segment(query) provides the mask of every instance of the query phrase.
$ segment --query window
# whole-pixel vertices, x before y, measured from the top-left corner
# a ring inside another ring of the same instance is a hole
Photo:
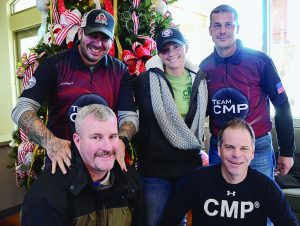
[[[204,58],[210,54],[213,49],[213,44],[208,34],[208,30],[209,20],[207,20],[207,10],[200,7],[203,4],[193,4],[192,1],[194,0],[180,0],[171,6],[170,5],[170,10],[174,19],[174,23],[179,26],[180,29],[184,35],[188,43],[188,51],[187,55],[192,61],[199,64]],[[193,6],[192,8],[189,6]]]
[[[28,55],[26,56],[28,56],[30,52],[30,48],[34,47],[38,42],[38,38],[36,34],[35,35],[27,37],[20,38],[19,40],[20,44],[19,45],[20,51],[18,55],[18,56],[19,60],[22,58],[20,58],[19,57],[23,56],[21,55],[25,53]]]
[[[28,54],[26,55],[28,56],[30,52],[30,49],[38,44],[38,37],[37,35],[38,29],[37,27],[35,28],[29,29],[22,31],[17,32],[16,35],[16,44],[17,56],[17,60],[18,62],[21,61],[21,58],[24,53]],[[16,92],[17,96],[19,96],[22,90],[22,87],[21,82],[18,78],[16,85],[17,83],[17,88]]]
[[[177,0],[170,8],[175,24],[179,24],[189,43],[189,57],[198,64],[213,51],[213,44],[208,32],[209,20],[209,16],[212,9],[221,4],[228,4],[233,6],[238,11],[240,28],[239,33],[237,37],[242,40],[243,44],[248,47],[265,52],[271,56],[282,80],[284,86],[289,98],[294,119],[295,125],[299,127],[300,121],[300,97],[297,91],[300,81],[300,77],[297,72],[298,72],[297,62],[300,62],[300,48],[299,44],[300,36],[300,29],[296,19],[300,6],[300,0],[270,0],[266,1],[254,0],[250,1],[230,0],[225,1],[219,0],[200,0],[199,4],[195,4],[194,0]],[[272,109],[271,115],[274,115],[274,110]]]
[[[14,1],[11,5],[11,10],[12,14],[16,13],[23,10],[27,9],[31,7],[34,7],[36,4],[36,0],[18,0]]]
[[[299,0],[271,0],[271,14],[270,23],[271,31],[270,54],[276,66],[281,78],[286,91],[289,97],[292,113],[294,118],[300,118],[300,96],[298,95],[299,91],[300,78],[299,73],[299,65],[296,64],[300,62],[300,48],[299,44],[300,36],[300,30],[299,25],[296,19],[298,15],[298,9],[300,8],[300,4]]]

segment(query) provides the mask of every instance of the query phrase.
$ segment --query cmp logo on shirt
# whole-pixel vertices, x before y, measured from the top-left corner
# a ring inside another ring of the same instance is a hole
[[[187,88],[183,90],[182,95],[183,93],[182,97],[183,95],[183,100],[186,101],[186,100],[190,100],[191,92],[192,92],[192,88],[193,87],[189,86]]]
[[[68,112],[69,124],[73,132],[74,130],[75,132],[75,122],[76,116],[78,112],[82,107],[92,104],[101,104],[107,106],[109,106],[108,105],[105,99],[101,96],[96,94],[88,93],[89,94],[84,94],[80,96],[73,102],[69,108]]]
[[[245,119],[247,116],[249,112],[249,102],[246,96],[240,91],[234,88],[227,87],[219,90],[213,94],[211,102],[212,107],[212,111],[215,119],[216,124],[221,127],[224,123],[232,119],[237,117]]]
[[[218,201],[215,199],[208,199],[204,204],[204,209],[205,213],[209,216],[218,216],[222,217],[240,219],[244,219],[248,213],[251,213],[254,209],[254,208],[258,209],[260,207],[260,203],[257,201],[253,203],[254,202],[248,201],[232,201],[231,204],[228,200],[224,200]]]

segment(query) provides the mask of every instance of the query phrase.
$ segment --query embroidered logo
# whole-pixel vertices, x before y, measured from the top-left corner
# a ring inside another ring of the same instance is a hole
[[[231,196],[229,195],[235,196],[236,192],[235,191],[229,192],[231,191],[227,190],[227,196]]]
[[[172,30],[169,29],[165,29],[162,33],[162,37],[169,37],[173,34]]]
[[[95,23],[99,23],[103,25],[107,25],[107,17],[103,14],[105,13],[100,13],[95,19]]]
[[[190,100],[191,92],[192,92],[192,88],[193,87],[189,86],[187,88],[183,90],[183,101]]]
[[[276,84],[276,87],[278,94],[284,93],[285,91],[285,90],[281,82],[280,82]]]
[[[63,82],[58,85],[62,86],[69,86],[74,84],[74,82]]]

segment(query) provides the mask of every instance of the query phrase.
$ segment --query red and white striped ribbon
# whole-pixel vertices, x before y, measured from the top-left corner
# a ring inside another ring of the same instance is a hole
[[[136,63],[136,67],[135,74],[138,75],[141,73],[140,69],[142,62],[142,61],[140,58]]]
[[[27,140],[27,136],[24,131],[24,130],[20,128],[19,130],[21,139],[22,142],[26,142]]]
[[[81,20],[81,15],[77,15],[77,14],[73,12],[75,11],[65,10],[61,16],[61,20],[63,16],[64,17],[65,17],[66,26],[61,30],[58,33],[56,37],[56,42],[59,46],[63,42],[67,35],[69,31],[74,25],[78,25],[79,27]]]
[[[26,155],[27,153],[25,151],[21,150],[19,151],[18,152],[18,163],[19,163],[23,164],[25,161]]]
[[[29,141],[25,143],[24,146],[23,150],[27,152],[32,152],[35,146],[35,144],[31,142],[30,143]]]
[[[140,0],[133,0],[133,6],[134,8],[138,8],[140,4]]]
[[[26,161],[26,155],[27,157],[28,153],[33,152],[35,145],[34,143],[27,141],[28,142],[23,142],[20,146],[18,150],[18,163],[24,164]]]
[[[123,58],[124,61],[127,62],[134,59],[138,59],[137,58],[136,56],[132,54],[127,54],[129,55],[125,55]]]
[[[52,11],[54,23],[54,25],[59,23],[59,16],[56,5],[56,0],[52,0]]]
[[[36,58],[37,58],[37,54],[33,52],[31,52],[28,58],[24,63],[24,65],[30,65],[35,62]],[[27,59],[27,54],[26,53],[21,57],[26,57]]]
[[[21,186],[21,179],[23,179],[27,176],[27,172],[25,171],[17,170],[17,166],[16,169],[16,186],[19,187]]]
[[[31,73],[27,73],[30,71],[28,71],[25,73],[24,74],[22,81],[22,86],[24,90],[28,85],[29,81],[31,77],[31,74],[30,76]]]
[[[37,60],[36,62],[37,56],[37,54],[33,52],[32,51],[27,59],[27,55],[25,52],[22,56],[22,66],[19,67],[16,72],[18,76],[23,78],[22,81],[22,85],[24,89],[28,84],[28,80],[29,81],[38,64]],[[23,68],[26,67],[26,69]]]
[[[134,27],[133,30],[135,35],[139,34],[138,33],[139,25],[139,17],[135,11],[133,11],[132,16],[133,23]]]
[[[140,43],[136,41],[136,43],[135,41],[132,45],[132,49],[134,52],[136,48],[140,45],[142,44]]]
[[[19,187],[22,185],[21,182],[21,180],[25,179],[26,177],[30,177],[34,179],[34,180],[37,179],[37,175],[35,171],[31,169],[31,170],[27,168],[29,167],[24,167],[24,165],[20,164],[15,167],[16,175],[16,186]]]
[[[140,35],[138,35],[139,40],[140,39],[143,39],[148,42],[148,44],[147,49],[148,47],[150,51],[153,51],[156,47],[156,43],[153,39],[148,36]]]
[[[29,141],[27,136],[23,129],[20,128],[19,130],[22,143],[19,145],[18,152],[18,162],[21,163],[25,163],[26,157],[26,156],[29,152],[33,152],[35,145],[35,144]]]

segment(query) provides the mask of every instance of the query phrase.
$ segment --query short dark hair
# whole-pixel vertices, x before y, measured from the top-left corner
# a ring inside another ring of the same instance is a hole
[[[225,123],[225,124],[221,129],[219,132],[218,137],[218,145],[220,148],[223,142],[223,137],[224,131],[228,128],[238,128],[247,130],[249,132],[251,139],[253,143],[253,147],[255,144],[255,135],[253,130],[250,124],[243,119],[239,118],[235,118]]]
[[[210,25],[211,27],[212,15],[213,13],[217,13],[228,12],[233,14],[234,16],[234,18],[236,22],[237,25],[238,23],[238,14],[236,10],[232,7],[228,5],[224,4],[220,5],[215,8],[211,11],[210,18]]]

